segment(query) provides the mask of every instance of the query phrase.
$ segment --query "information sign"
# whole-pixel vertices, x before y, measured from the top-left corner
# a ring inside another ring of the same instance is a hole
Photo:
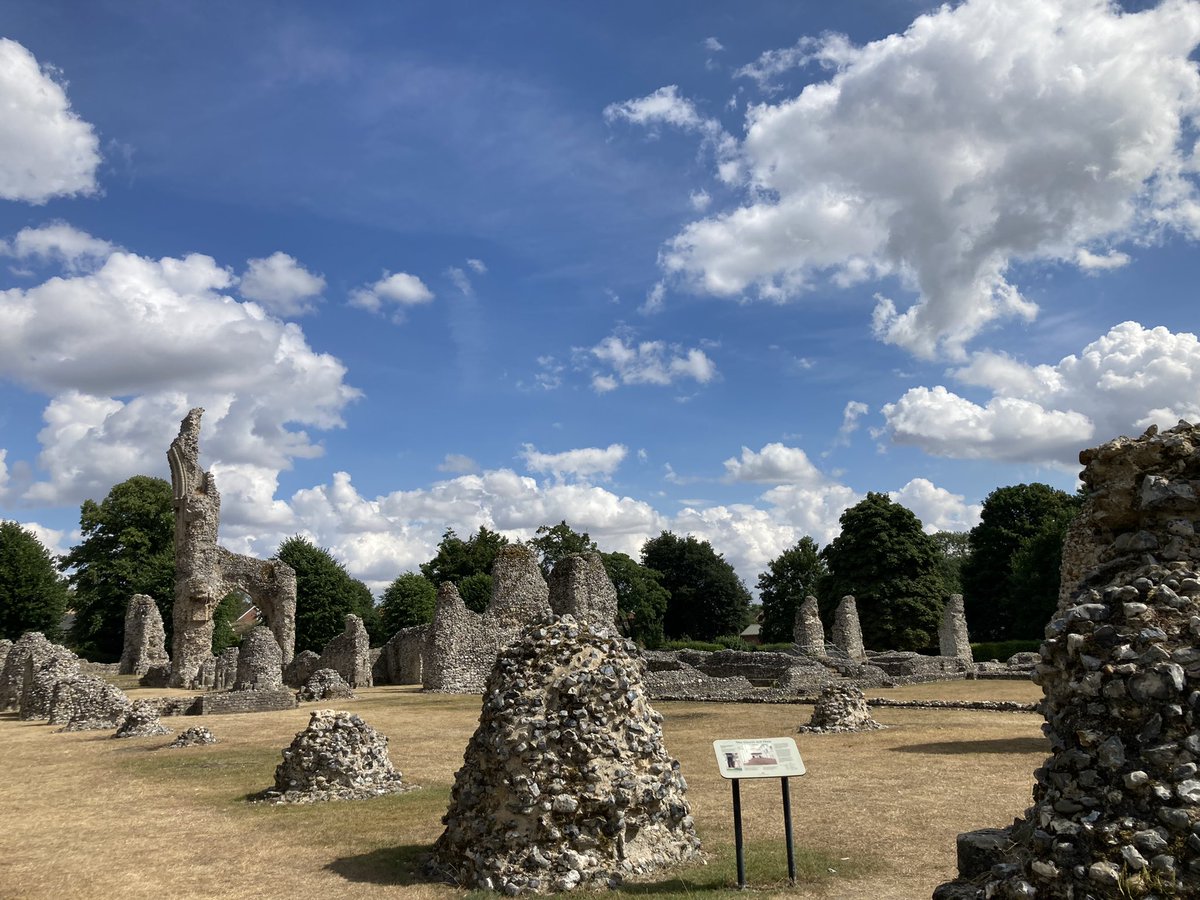
[[[805,767],[794,740],[789,737],[776,738],[715,740],[713,745],[721,776],[727,779],[736,779],[801,776],[805,774]]]

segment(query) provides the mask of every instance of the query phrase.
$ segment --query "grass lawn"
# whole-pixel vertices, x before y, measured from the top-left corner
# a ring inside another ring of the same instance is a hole
[[[171,737],[111,740],[108,732],[58,734],[49,726],[0,715],[0,823],[0,898],[202,897],[303,899],[461,897],[464,891],[425,879],[420,860],[439,834],[451,784],[478,716],[479,696],[426,695],[411,687],[379,687],[341,704],[389,736],[393,762],[420,791],[368,801],[280,807],[246,803],[246,796],[271,785],[281,751],[307,722],[309,708],[275,713],[163,719],[171,729],[207,725],[222,742],[214,746],[164,750]],[[1007,824],[1029,804],[1033,770],[1048,753],[1037,716],[1031,714],[880,708],[874,716],[890,728],[860,735],[795,735],[809,774],[790,783],[799,875],[796,887],[787,886],[779,781],[742,782],[749,887],[760,894],[870,900],[927,898],[935,885],[954,875],[955,835],[960,831]],[[729,784],[718,776],[710,742],[716,738],[790,736],[811,714],[812,706],[662,702],[666,747],[682,764],[708,863],[663,874],[651,883],[628,885],[620,892],[639,896],[736,895]],[[1027,682],[981,681],[911,686],[873,694],[920,699],[1037,700],[1041,691]],[[161,695],[163,691],[134,689],[131,697]]]

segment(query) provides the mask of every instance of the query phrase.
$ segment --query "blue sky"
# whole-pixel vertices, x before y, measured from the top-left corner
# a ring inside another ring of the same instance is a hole
[[[933,529],[968,530],[992,488],[1036,479],[1072,490],[1081,447],[1200,414],[1200,356],[1193,302],[1200,217],[1195,161],[1200,3],[1108,5],[1094,0],[973,0],[944,8],[922,3],[525,3],[199,4],[0,2],[0,509],[61,551],[75,542],[79,504],[136,472],[166,476],[165,450],[188,407],[206,407],[202,448],[223,495],[222,541],[235,550],[270,555],[283,537],[300,532],[326,546],[375,589],[429,557],[446,526],[467,534],[483,523],[518,539],[564,518],[608,548],[632,553],[663,528],[709,539],[751,586],[766,562],[807,533],[826,544],[842,510],[871,490],[889,492]]]

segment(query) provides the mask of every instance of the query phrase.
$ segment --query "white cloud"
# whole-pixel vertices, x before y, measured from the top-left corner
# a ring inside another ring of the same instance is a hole
[[[474,258],[468,258],[467,263],[468,267],[477,274],[486,274],[488,270],[484,262],[481,260]]]
[[[531,444],[524,444],[521,455],[528,471],[550,474],[559,479],[569,475],[584,479],[595,476],[607,479],[613,474],[628,453],[627,448],[621,444],[614,443],[605,448],[579,448],[557,453],[542,453]]]
[[[845,446],[849,444],[850,435],[858,429],[860,418],[869,412],[869,408],[866,404],[859,401],[849,401],[844,408],[842,422],[834,442],[835,445]]]
[[[635,342],[617,333],[604,339],[592,348],[576,353],[586,362],[600,362],[608,369],[592,371],[592,387],[601,394],[615,389],[620,385],[650,384],[664,386],[689,379],[705,385],[717,376],[716,364],[699,348],[685,349],[679,345],[656,341]]]
[[[240,280],[239,292],[244,298],[257,302],[276,315],[283,317],[295,317],[311,312],[316,308],[314,303],[326,286],[324,277],[309,272],[289,255],[278,251],[266,258],[248,260],[247,271]]]
[[[1093,273],[1117,269],[1127,265],[1131,260],[1130,256],[1124,252],[1112,251],[1102,255],[1095,254],[1084,248],[1080,248],[1077,252],[1075,260],[1077,266],[1086,272]]]
[[[734,182],[740,176],[740,167],[734,156],[737,150],[737,141],[726,132],[718,119],[703,116],[692,101],[680,95],[676,85],[667,85],[646,96],[611,104],[604,109],[604,118],[611,124],[618,121],[623,121],[649,129],[651,135],[657,135],[657,129],[664,125],[701,135],[705,145],[713,148],[718,160],[718,175],[725,182]]]
[[[31,52],[13,40],[0,38],[0,160],[0,198],[42,204],[54,197],[94,193],[97,189],[96,170],[100,162],[99,141],[91,125],[79,118],[72,110],[64,88],[56,79],[53,68],[41,66]]]
[[[439,471],[457,474],[470,474],[478,471],[479,467],[476,461],[469,456],[461,454],[446,454],[441,464],[437,467]]]
[[[777,443],[769,443],[756,453],[743,445],[740,458],[731,458],[724,461],[726,480],[737,482],[816,485],[824,483],[826,479],[811,462],[804,450]]]
[[[708,192],[701,188],[690,193],[689,200],[692,207],[696,212],[703,212],[710,206],[712,199]]]
[[[648,293],[644,302],[638,309],[641,314],[648,315],[659,312],[664,308],[665,289],[665,284],[659,280]]]
[[[0,375],[51,397],[43,415],[38,464],[49,476],[22,492],[26,502],[75,505],[87,497],[102,497],[113,484],[134,474],[164,472],[164,451],[189,407],[206,406],[204,448],[210,460],[243,469],[260,487],[238,487],[242,493],[270,497],[276,474],[294,459],[319,455],[322,451],[305,430],[291,430],[290,424],[326,429],[342,426],[341,411],[359,392],[344,383],[345,368],[335,357],[312,351],[299,327],[267,316],[257,305],[239,303],[221,292],[233,282],[230,272],[205,255],[155,260],[116,251],[93,273],[52,279],[27,290],[0,291]],[[269,517],[278,513],[266,506],[256,514]]]
[[[979,523],[982,506],[978,504],[967,504],[964,496],[938,487],[925,478],[914,478],[898,490],[888,492],[889,498],[912,511],[922,522],[926,533],[941,531],[968,531]]]
[[[360,287],[351,292],[349,301],[350,305],[375,313],[382,313],[386,305],[391,305],[393,322],[403,322],[405,308],[432,302],[434,295],[419,277],[404,272],[392,274],[385,271],[384,276],[372,285]]]
[[[474,292],[473,287],[469,278],[464,270],[458,267],[449,267],[446,273],[459,292],[465,296],[472,296]]]
[[[996,319],[1035,317],[1038,308],[1008,279],[1015,260],[1120,261],[1111,245],[1169,227],[1200,234],[1200,201],[1196,194],[1188,127],[1200,104],[1200,77],[1189,55],[1200,40],[1200,3],[1172,2],[1131,14],[1104,0],[969,0],[919,17],[906,32],[858,48],[830,35],[760,62],[754,71],[767,78],[810,57],[837,70],[827,81],[810,84],[796,97],[751,107],[736,157],[747,174],[745,205],[692,223],[665,245],[659,258],[664,270],[700,291],[737,298],[750,294],[775,302],[797,296],[825,274],[842,283],[894,274],[917,297],[907,309],[881,297],[873,320],[877,336],[923,357],[964,355],[964,345]],[[700,115],[675,90],[665,89],[613,113],[637,121],[665,121],[696,131]]]
[[[57,263],[72,272],[82,271],[103,262],[116,248],[110,242],[96,238],[62,221],[56,221],[36,228],[30,227],[22,228],[10,242],[0,242],[0,253],[24,260],[33,258],[43,262]]]
[[[717,38],[710,36],[703,43],[704,47],[711,52],[722,52],[725,48]]]
[[[981,406],[942,387],[909,389],[897,402],[882,409],[892,440],[943,456],[1074,465],[1079,449],[1121,434],[1141,433],[1149,424],[1172,425],[1181,418],[1200,421],[1200,342],[1193,333],[1173,333],[1162,327],[1148,329],[1135,322],[1124,322],[1057,364],[1031,366],[997,353],[978,353],[969,364],[950,373],[961,383],[990,390],[994,395]]]

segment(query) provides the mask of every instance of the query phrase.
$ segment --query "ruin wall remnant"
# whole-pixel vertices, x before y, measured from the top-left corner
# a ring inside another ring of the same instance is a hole
[[[292,659],[295,641],[296,573],[279,559],[264,561],[230,552],[217,544],[221,500],[212,474],[199,466],[199,433],[203,408],[194,408],[181,421],[180,431],[167,452],[172,481],[175,518],[175,601],[174,599],[171,686],[190,688],[206,680],[211,681],[211,646],[214,610],[226,595],[239,589],[255,602],[274,635],[286,666]]]
[[[821,656],[825,655],[825,642],[823,625],[820,618],[817,598],[810,595],[806,597],[798,609],[795,617],[793,629],[793,640],[800,650],[810,655]]]
[[[855,598],[848,595],[842,598],[836,610],[831,636],[833,644],[842,651],[851,659],[864,659],[866,655]]]
[[[345,631],[333,638],[324,646],[317,669],[333,669],[353,688],[364,688],[373,686],[372,671],[370,656],[369,636],[361,618],[353,614],[347,614],[345,621]]]
[[[135,594],[129,602],[125,616],[123,650],[119,665],[119,674],[144,675],[151,667],[169,665],[170,661],[165,646],[166,637],[162,618],[154,598],[143,594]]]
[[[592,551],[581,554],[570,554],[559,561],[552,570],[548,585],[550,606],[555,615],[570,615],[578,620],[590,622],[600,625],[613,625],[616,621],[618,610],[618,600],[615,588],[605,569],[599,553]]]
[[[941,656],[961,659],[967,663],[973,662],[973,658],[965,614],[962,594],[952,594],[946,602],[939,627],[939,651]]]

